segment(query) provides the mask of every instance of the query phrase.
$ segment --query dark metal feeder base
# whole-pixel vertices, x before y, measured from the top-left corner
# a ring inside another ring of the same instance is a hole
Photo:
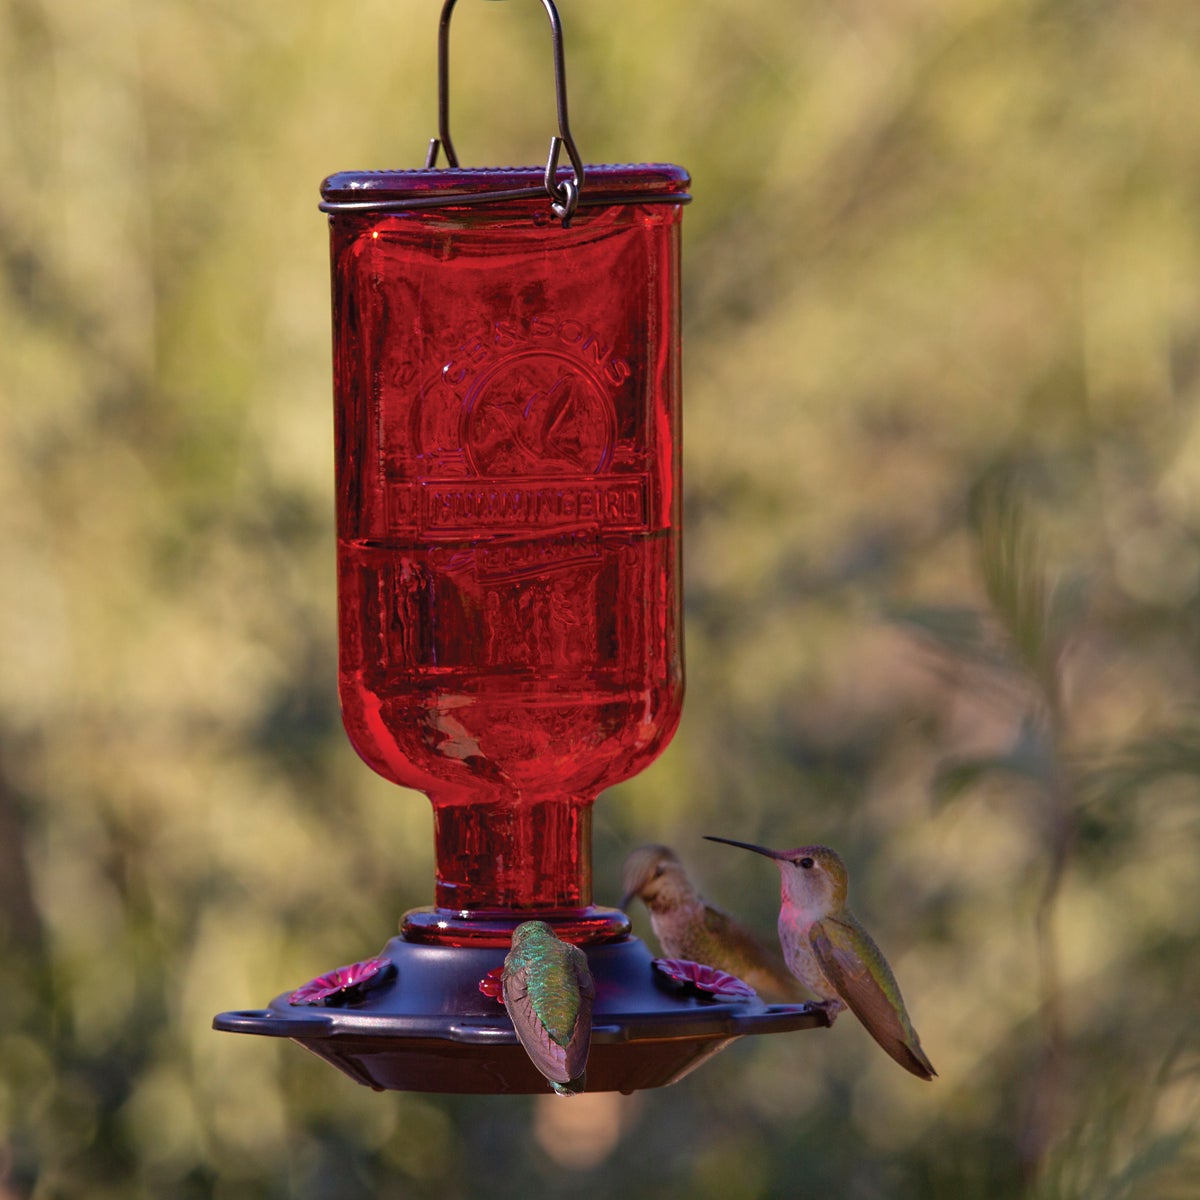
[[[480,980],[503,963],[505,949],[416,944],[396,936],[381,953],[397,968],[387,983],[340,1008],[292,1006],[284,993],[266,1009],[220,1013],[212,1022],[217,1030],[291,1038],[361,1083],[379,1090],[507,1094],[544,1092],[550,1088],[522,1050],[504,1006],[479,991]],[[617,941],[585,947],[596,990],[586,1090],[627,1092],[674,1083],[738,1037],[813,1028],[829,1024],[823,1009],[813,1005],[769,1005],[757,999],[717,1003],[677,990],[651,966],[652,957],[642,940],[626,936]]]

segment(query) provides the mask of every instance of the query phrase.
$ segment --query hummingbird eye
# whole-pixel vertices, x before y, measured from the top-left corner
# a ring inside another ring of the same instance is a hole
[[[796,865],[797,865],[804,869],[811,869],[814,865],[814,860],[810,857],[806,856],[796,860]]]

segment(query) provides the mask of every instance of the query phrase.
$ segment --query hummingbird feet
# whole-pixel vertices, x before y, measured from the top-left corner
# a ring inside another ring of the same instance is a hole
[[[831,1027],[839,1014],[846,1006],[839,998],[832,998],[827,1000],[812,1003],[811,1007],[824,1013],[826,1027]]]

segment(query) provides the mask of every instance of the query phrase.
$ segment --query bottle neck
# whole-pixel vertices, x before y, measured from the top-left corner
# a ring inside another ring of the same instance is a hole
[[[403,924],[404,937],[411,941],[448,943],[506,945],[516,924],[532,918],[548,920],[567,941],[594,942],[627,935],[630,922],[620,911],[592,907],[591,819],[593,802],[572,796],[555,796],[533,800],[526,797],[445,802],[434,799],[436,871],[435,907],[406,913]]]

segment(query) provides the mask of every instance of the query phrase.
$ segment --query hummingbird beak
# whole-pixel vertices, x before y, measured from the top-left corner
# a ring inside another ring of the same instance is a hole
[[[786,856],[780,852],[761,846],[719,837],[704,835],[706,840],[712,841],[750,850],[761,855],[777,860],[782,859]]]
[[[623,911],[627,910],[636,893],[631,891],[627,893],[621,900],[618,908]]]

